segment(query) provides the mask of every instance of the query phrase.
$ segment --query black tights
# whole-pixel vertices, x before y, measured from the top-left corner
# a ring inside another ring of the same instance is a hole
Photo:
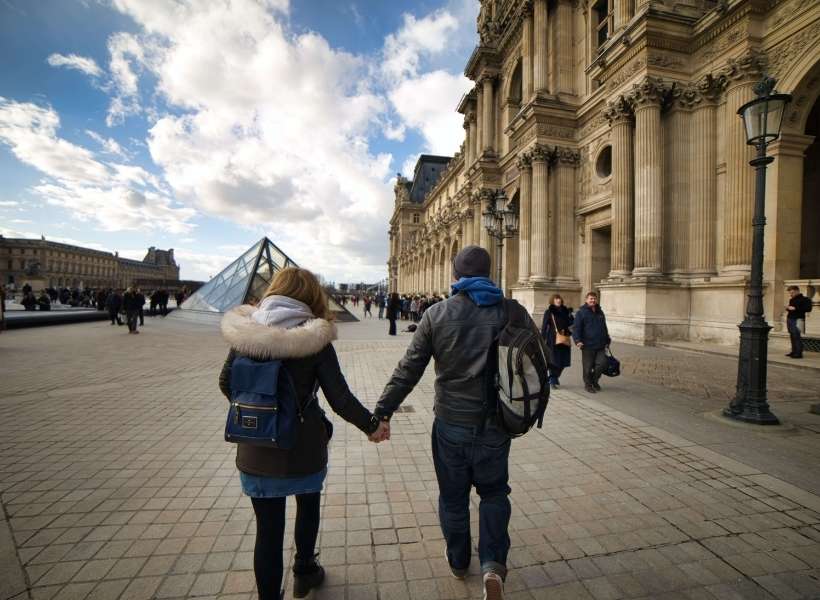
[[[283,548],[285,521],[286,498],[251,498],[256,517],[257,531],[254,555],[254,568],[258,591],[260,600],[280,600],[283,575]],[[320,508],[320,492],[296,496],[297,510],[294,535],[296,547],[296,561],[309,561],[313,558],[319,526]]]

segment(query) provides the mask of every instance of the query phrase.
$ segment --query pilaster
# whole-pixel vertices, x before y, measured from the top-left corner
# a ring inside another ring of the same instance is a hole
[[[536,145],[531,154],[532,170],[532,192],[531,273],[530,282],[535,283],[546,282],[549,277],[549,244],[548,233],[549,183],[548,166],[553,153],[546,146]]]
[[[533,81],[534,90],[536,94],[548,93],[548,26],[547,17],[548,11],[547,0],[534,0],[533,12],[534,38]]]
[[[523,154],[519,157],[517,165],[520,175],[520,205],[519,224],[520,222],[518,257],[519,257],[518,280],[519,284],[523,285],[529,282],[531,268],[531,259],[530,254],[531,250],[532,220],[532,162],[529,154]]]
[[[611,266],[610,277],[617,278],[631,275],[634,261],[634,212],[633,179],[634,175],[633,158],[633,117],[630,105],[622,96],[608,106],[604,115],[611,125],[612,153],[612,214],[611,237]]]
[[[557,212],[555,220],[555,259],[553,263],[555,277],[559,280],[575,280],[575,190],[576,170],[580,160],[580,155],[576,150],[569,148],[559,148],[556,153],[556,162],[555,171],[557,182]]]

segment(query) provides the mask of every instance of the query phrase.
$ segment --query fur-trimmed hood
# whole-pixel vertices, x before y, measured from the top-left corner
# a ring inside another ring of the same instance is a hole
[[[263,325],[252,320],[251,316],[256,310],[256,306],[242,305],[232,309],[226,313],[221,322],[221,329],[223,337],[233,349],[243,355],[265,360],[308,357],[318,353],[337,337],[336,326],[329,321],[317,318],[306,321],[303,325],[288,329]]]

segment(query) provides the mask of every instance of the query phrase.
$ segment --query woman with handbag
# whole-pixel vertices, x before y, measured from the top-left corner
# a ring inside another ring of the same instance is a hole
[[[263,362],[281,360],[284,371],[293,384],[292,391],[303,409],[294,423],[294,444],[289,450],[249,443],[238,443],[236,460],[243,492],[250,497],[256,517],[257,531],[254,555],[254,568],[260,600],[278,600],[282,599],[283,556],[286,498],[295,494],[297,510],[294,534],[296,553],[293,564],[293,597],[302,598],[324,581],[324,570],[316,560],[315,545],[319,528],[320,496],[327,471],[328,447],[333,427],[314,399],[319,386],[334,412],[357,427],[373,441],[387,439],[386,429],[351,392],[342,373],[332,342],[337,335],[325,294],[316,277],[305,269],[287,268],[277,273],[258,306],[242,305],[227,312],[221,323],[222,335],[232,347],[219,376],[219,388],[231,402],[232,395],[231,378],[233,363],[241,357]]]
[[[562,297],[558,294],[554,294],[544,314],[541,332],[546,344],[550,350],[549,365],[549,381],[552,389],[557,389],[560,385],[559,379],[563,369],[571,366],[571,347],[572,343],[570,331],[574,318],[571,309],[565,306]]]

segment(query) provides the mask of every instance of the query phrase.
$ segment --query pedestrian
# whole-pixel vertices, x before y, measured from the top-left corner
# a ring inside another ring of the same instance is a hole
[[[381,320],[384,318],[384,312],[386,301],[385,303],[385,298],[384,293],[380,292],[377,297],[377,305],[379,310],[378,313],[378,319]]]
[[[389,321],[389,335],[396,336],[396,320],[399,318],[401,309],[401,300],[398,293],[390,293],[390,297],[387,308],[387,318]]]
[[[140,326],[144,326],[144,312],[145,296],[138,287],[135,291],[136,295],[136,301],[139,306],[138,312],[139,324]]]
[[[582,359],[583,379],[586,391],[590,393],[595,393],[601,390],[599,380],[607,365],[606,349],[611,342],[604,313],[598,302],[598,296],[596,292],[590,290],[585,297],[585,304],[581,306],[574,321],[572,336],[576,345],[582,351]]]
[[[572,343],[570,330],[574,320],[572,310],[564,305],[563,299],[560,294],[553,294],[543,317],[541,332],[549,351],[549,359],[548,363],[550,387],[557,390],[560,386],[560,376],[563,370],[571,365],[571,349]]]
[[[51,301],[48,295],[45,290],[42,290],[37,300],[38,307],[40,311],[51,311]]]
[[[36,310],[37,305],[37,301],[29,285],[29,291],[24,293],[22,298],[21,303],[26,311],[32,311]]]
[[[368,295],[364,297],[364,317],[370,317],[372,320],[372,314],[371,310],[372,304],[372,298]]]
[[[106,300],[106,305],[111,321],[111,325],[121,325],[123,324],[120,318],[120,311],[122,307],[122,298],[120,295],[118,290],[109,290]]]
[[[158,301],[159,297],[159,290],[154,290],[149,296],[149,303],[150,301],[149,309],[149,313],[152,317],[156,315],[157,307],[159,303]]]
[[[786,307],[787,313],[787,329],[790,336],[791,346],[791,352],[785,356],[795,359],[803,359],[803,347],[802,334],[805,333],[805,322],[806,314],[812,311],[812,300],[802,295],[798,286],[792,285],[787,288],[790,299]]]
[[[135,291],[133,287],[128,287],[122,298],[122,307],[126,315],[126,322],[128,326],[128,334],[139,334],[137,324],[139,313],[139,301],[137,292]]]
[[[511,513],[509,478],[510,438],[486,408],[485,374],[489,352],[513,311],[537,332],[537,327],[524,308],[513,301],[504,301],[504,293],[489,279],[491,262],[489,252],[478,246],[466,246],[453,260],[453,295],[449,300],[435,304],[426,310],[406,352],[383,391],[375,412],[379,419],[389,419],[421,378],[431,358],[435,359],[436,380],[432,445],[433,461],[439,487],[439,518],[446,545],[446,557],[453,576],[462,580],[468,572],[473,547],[470,532],[470,490],[474,486],[480,498],[478,551],[483,577],[484,599],[502,599],[510,541],[508,530]]]
[[[315,555],[315,546],[320,524],[321,493],[327,473],[329,440],[332,434],[332,425],[319,406],[316,391],[320,387],[332,409],[346,421],[353,424],[373,441],[383,441],[387,425],[381,424],[350,390],[341,371],[332,343],[337,335],[328,301],[317,278],[307,270],[290,267],[278,272],[258,306],[243,305],[230,310],[222,320],[222,334],[231,347],[219,377],[220,390],[232,403],[231,384],[232,370],[237,357],[247,357],[257,361],[281,360],[305,411],[300,422],[295,420],[295,446],[289,450],[238,443],[236,461],[243,492],[250,497],[256,519],[256,538],[254,552],[254,570],[260,600],[279,600],[282,595],[284,533],[286,525],[286,497],[296,496],[296,519],[294,531],[296,553],[293,564],[293,598],[302,598],[324,581],[325,573]],[[251,376],[245,384],[255,385]]]

